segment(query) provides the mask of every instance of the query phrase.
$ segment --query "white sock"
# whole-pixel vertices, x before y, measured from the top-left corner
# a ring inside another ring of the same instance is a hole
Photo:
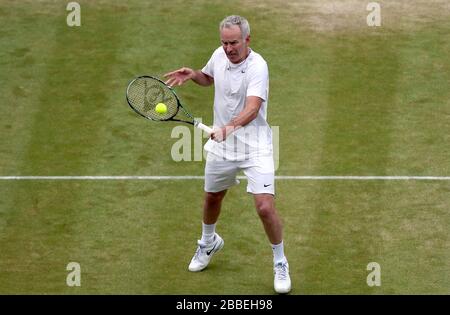
[[[215,232],[215,228],[216,224],[206,224],[202,222],[202,235],[201,242],[206,243],[211,243],[213,240]]]
[[[271,244],[273,252],[274,258],[273,260],[275,264],[286,261],[286,259],[284,253],[284,248],[283,241],[281,241],[281,243],[274,245],[275,244]]]

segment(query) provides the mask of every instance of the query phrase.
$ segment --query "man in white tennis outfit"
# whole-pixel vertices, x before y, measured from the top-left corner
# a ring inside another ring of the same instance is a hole
[[[196,272],[205,269],[215,253],[222,249],[224,241],[215,231],[216,225],[221,209],[221,204],[227,189],[239,183],[236,178],[238,172],[242,170],[248,179],[247,191],[254,196],[256,209],[272,247],[274,258],[274,290],[279,293],[288,293],[291,289],[291,282],[289,274],[289,265],[284,253],[281,221],[274,206],[274,164],[272,148],[272,133],[266,119],[268,102],[269,80],[267,63],[260,55],[250,49],[250,26],[245,18],[233,15],[226,18],[221,22],[219,27],[222,46],[215,50],[205,67],[199,71],[184,67],[165,75],[169,86],[181,85],[190,79],[202,86],[215,86],[214,108],[214,130],[204,148],[208,153],[205,169],[205,196],[203,212],[202,236],[194,256],[189,264],[189,271]]]

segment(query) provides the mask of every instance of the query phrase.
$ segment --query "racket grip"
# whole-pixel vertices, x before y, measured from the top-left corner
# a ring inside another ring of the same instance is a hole
[[[213,129],[203,124],[204,123],[197,122],[197,124],[195,126],[200,129],[201,129],[207,133],[210,134],[213,132]]]

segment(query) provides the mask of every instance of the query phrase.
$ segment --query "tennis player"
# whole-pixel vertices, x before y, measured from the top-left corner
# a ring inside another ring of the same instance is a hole
[[[227,190],[239,182],[236,177],[238,172],[242,170],[248,179],[247,192],[253,195],[257,212],[261,220],[273,250],[274,274],[274,290],[279,293],[288,293],[291,289],[291,282],[289,274],[289,265],[284,253],[281,221],[274,204],[274,162],[272,148],[272,133],[266,119],[267,115],[269,84],[269,77],[267,63],[261,56],[250,48],[250,29],[248,21],[242,17],[234,15],[225,18],[220,24],[219,29],[222,46],[216,49],[204,69],[196,70],[185,67],[166,74],[166,84],[173,86],[181,85],[190,79],[201,86],[215,86],[214,108],[214,130],[204,148],[208,152],[205,169],[205,196],[203,213],[202,236],[188,269],[194,273],[206,268],[214,254],[221,250],[225,242],[216,232],[216,225],[221,209],[221,205]]]

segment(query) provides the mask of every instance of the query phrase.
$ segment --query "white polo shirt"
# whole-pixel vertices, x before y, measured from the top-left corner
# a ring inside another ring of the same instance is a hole
[[[257,117],[245,126],[227,137],[226,141],[219,143],[213,140],[209,139],[205,146],[205,150],[221,157],[231,160],[238,160],[247,159],[258,154],[272,154],[272,135],[270,127],[267,122],[267,112],[269,88],[269,79],[267,63],[258,53],[251,51],[247,58],[239,64],[232,64],[227,57],[223,48],[220,47],[214,51],[212,56],[206,65],[201,71],[214,79],[215,92],[214,101],[214,127],[222,127],[238,116],[245,106],[247,96],[257,96],[263,100],[259,111]]]

